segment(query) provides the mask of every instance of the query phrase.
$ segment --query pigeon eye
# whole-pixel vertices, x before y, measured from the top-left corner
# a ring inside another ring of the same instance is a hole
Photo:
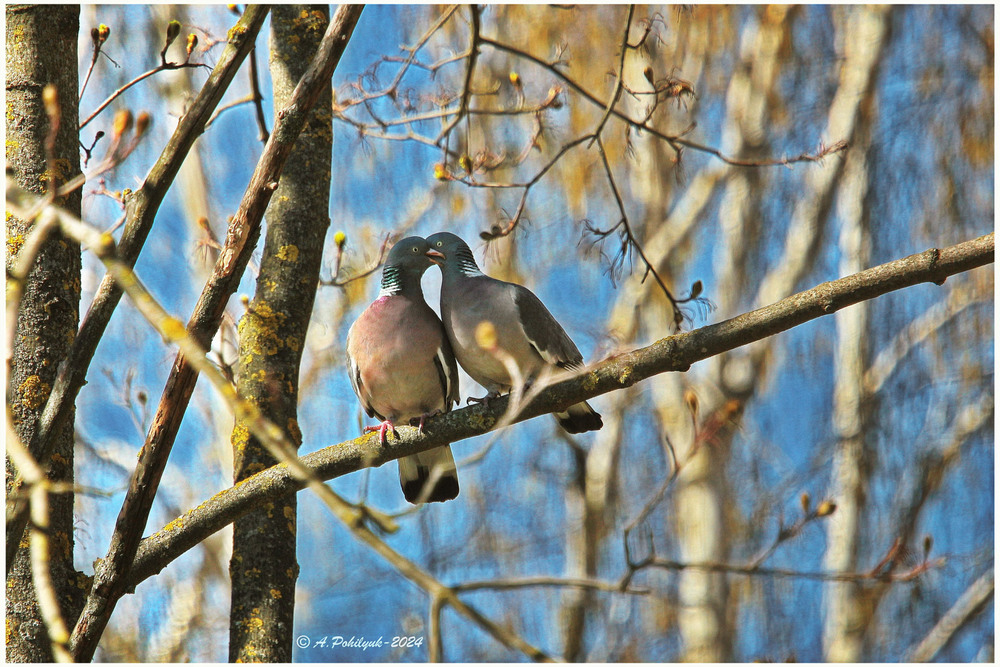
[[[435,243],[437,247],[441,247],[443,244],[442,240]]]

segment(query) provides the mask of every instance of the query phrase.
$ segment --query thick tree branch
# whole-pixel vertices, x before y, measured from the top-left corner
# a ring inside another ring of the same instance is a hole
[[[944,283],[946,277],[994,262],[994,233],[942,249],[934,249],[896,260],[782,299],[774,304],[701,329],[664,338],[647,347],[607,359],[580,374],[554,383],[513,416],[513,423],[560,410],[583,400],[630,386],[663,372],[687,370],[692,363],[764,338],[867,299],[925,282]],[[283,464],[266,470],[210,498],[141,542],[128,582],[131,587],[161,571],[169,562],[234,520],[266,502],[275,500],[306,486]],[[382,448],[373,434],[322,449],[299,459],[322,479],[330,479],[490,431],[506,415],[509,397],[502,397],[485,406],[479,405],[448,413],[430,421],[420,436],[415,428],[399,427],[401,438]]]
[[[230,40],[216,67],[185,115],[180,120],[166,147],[139,190],[128,200],[127,223],[118,246],[118,255],[129,267],[134,266],[161,203],[195,140],[200,136],[209,117],[222,97],[250,49],[267,13],[267,8],[250,6],[230,34]],[[109,274],[103,280],[66,359],[63,363],[44,410],[36,436],[28,445],[39,461],[48,461],[54,434],[59,432],[71,412],[80,388],[85,384],[88,367],[98,344],[124,291]],[[27,521],[26,506],[22,506],[8,518],[6,525],[8,568],[12,560]]]
[[[283,167],[322,89],[327,85],[361,13],[361,6],[345,5],[338,12],[325,36],[316,57],[294,91],[291,101],[280,113],[239,208],[228,230],[226,243],[187,327],[189,334],[206,347],[218,328],[227,302],[235,290],[259,236],[261,219],[275,189]],[[175,437],[198,376],[195,366],[181,353],[176,358],[152,426],[120,513],[107,557],[97,566],[93,586],[83,613],[73,633],[71,646],[76,660],[90,660],[117,601],[126,591],[126,578]]]

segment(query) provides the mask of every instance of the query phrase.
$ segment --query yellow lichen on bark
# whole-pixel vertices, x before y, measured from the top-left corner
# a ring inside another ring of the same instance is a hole
[[[18,388],[17,392],[20,397],[21,403],[30,410],[36,410],[45,404],[51,391],[51,386],[43,381],[38,375],[31,375],[24,380]]]
[[[283,261],[296,262],[299,254],[299,250],[297,246],[293,245],[283,245],[278,250],[276,257]]]

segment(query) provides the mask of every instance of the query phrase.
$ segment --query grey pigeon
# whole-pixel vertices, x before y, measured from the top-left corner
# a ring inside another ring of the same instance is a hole
[[[347,353],[351,384],[368,416],[382,420],[381,426],[366,426],[365,432],[378,430],[381,442],[385,444],[387,430],[395,431],[393,423],[418,422],[422,430],[425,419],[441,412],[448,412],[459,399],[458,371],[454,355],[439,318],[424,300],[420,285],[421,277],[436,255],[422,237],[408,237],[397,242],[389,252],[383,271],[379,295],[351,326],[347,338]],[[459,492],[457,470],[450,446],[443,446],[398,460],[400,481],[406,500],[412,503],[445,501],[455,498]]]
[[[510,390],[513,382],[507,366],[496,352],[482,347],[476,339],[477,328],[483,321],[492,324],[496,348],[515,362],[522,377],[529,381],[548,365],[572,371],[583,367],[583,356],[562,327],[533,293],[523,286],[494,279],[481,272],[469,247],[460,237],[448,232],[440,232],[426,238],[431,250],[430,259],[442,268],[441,310],[444,327],[459,363],[471,377],[489,391],[485,400]],[[571,406],[566,412],[554,414],[560,425],[571,434],[600,429],[603,425],[601,416],[586,401]]]

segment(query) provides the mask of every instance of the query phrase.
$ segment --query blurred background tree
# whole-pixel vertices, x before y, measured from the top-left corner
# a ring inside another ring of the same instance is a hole
[[[635,7],[619,6],[367,6],[334,75],[330,222],[318,292],[302,351],[297,422],[304,454],[355,437],[366,422],[343,369],[346,328],[376,294],[384,238],[451,230],[470,242],[487,274],[529,285],[562,323],[591,363],[684,330],[734,316],[814,285],[931,247],[944,247],[993,230],[993,12],[991,7]],[[552,656],[579,661],[992,659],[993,488],[993,268],[890,294],[593,401],[606,425],[597,433],[567,437],[545,418],[455,444],[463,486],[458,500],[414,510],[402,501],[393,465],[352,474],[329,483],[340,495],[390,517],[398,526],[383,542],[460,595],[503,631]],[[298,498],[294,661],[521,660],[527,656],[451,607],[430,607],[427,594],[363,543],[307,491]],[[275,121],[268,68],[246,62],[167,193],[135,270],[168,312],[187,319]],[[88,576],[105,551],[173,352],[123,299],[100,345],[76,405],[76,484],[103,493],[76,495],[74,563]],[[224,660],[228,654],[230,529],[193,548],[119,602],[95,656],[103,660]],[[220,6],[83,6],[78,55],[82,80],[95,53],[89,30],[104,23],[111,31],[79,103],[83,120],[119,87],[158,65],[167,22],[183,27],[166,59],[185,61],[186,34],[198,36],[189,61],[215,66],[234,16]],[[83,218],[107,229],[122,216],[122,190],[138,188],[206,78],[207,67],[160,72],[120,96],[80,132],[86,148],[121,109],[149,112],[154,124],[127,160],[83,187]],[[181,425],[144,533],[151,534],[233,482],[232,414],[217,391],[201,382]],[[247,308],[233,298],[209,357],[227,373],[238,368],[236,324]],[[335,637],[390,641],[398,635],[423,639],[410,648],[333,646]],[[88,305],[104,270],[92,255],[84,254],[82,301]],[[256,255],[238,291],[253,299],[263,258]],[[430,270],[422,284],[435,309],[440,277]],[[256,60],[269,52],[270,16],[257,39]],[[480,396],[483,390],[463,375],[462,396]]]

